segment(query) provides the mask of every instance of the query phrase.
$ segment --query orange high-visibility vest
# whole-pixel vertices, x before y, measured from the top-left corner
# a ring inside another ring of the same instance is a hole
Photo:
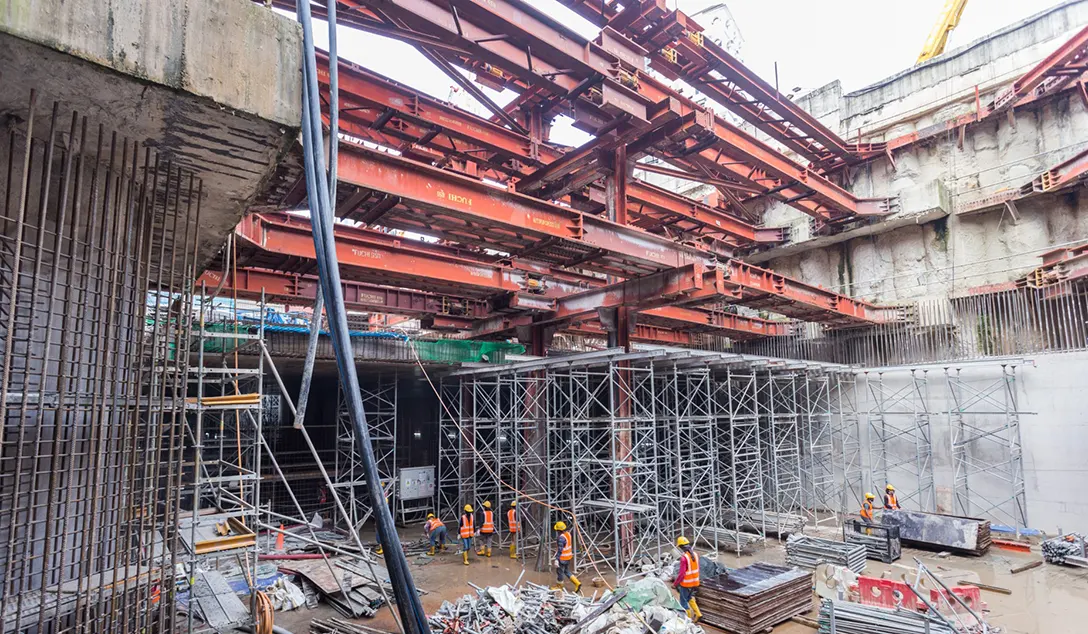
[[[494,533],[495,531],[493,512],[489,510],[483,510],[483,520],[480,531],[482,533]]]
[[[885,508],[894,510],[899,509],[897,499],[894,493],[885,493]]]
[[[698,557],[694,552],[686,551],[682,554],[686,561],[687,565],[684,577],[681,579],[680,586],[689,588],[700,586],[699,561]]]
[[[427,521],[426,528],[427,532],[433,532],[436,528],[440,526],[444,526],[444,524],[441,520],[436,518],[432,518]]]
[[[573,550],[571,537],[569,531],[563,531],[560,535],[565,539],[565,543],[560,552],[559,557],[559,561],[571,561],[573,558]]]
[[[864,502],[861,510],[860,515],[867,520],[873,520],[873,507],[869,501]]]
[[[474,534],[474,521],[471,514],[466,513],[461,516],[460,535],[461,538],[471,538]]]
[[[519,529],[519,525],[517,520],[516,509],[509,509],[507,514],[509,529],[510,533],[517,533]]]

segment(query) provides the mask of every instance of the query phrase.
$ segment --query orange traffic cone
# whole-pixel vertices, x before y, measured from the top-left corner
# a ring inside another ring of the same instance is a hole
[[[276,550],[282,553],[285,549],[285,536],[283,532],[284,526],[281,522],[279,528],[279,532],[277,533],[276,544]]]

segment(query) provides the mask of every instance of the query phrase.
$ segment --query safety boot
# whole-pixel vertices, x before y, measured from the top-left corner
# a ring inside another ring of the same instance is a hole
[[[431,544],[431,546],[427,553],[428,556],[435,556],[436,552],[435,546]]]
[[[440,552],[445,552],[446,550],[446,545],[447,544],[444,543],[440,544],[439,549]]]
[[[517,559],[516,548],[516,543],[511,543],[509,551],[509,557],[512,559]]]
[[[574,593],[580,593],[580,588],[582,584],[577,577],[572,575],[570,578],[570,580],[574,586]]]
[[[467,566],[469,563],[468,551],[464,551],[462,552],[463,558],[463,564]]]
[[[492,550],[490,546],[489,545],[486,549],[486,555],[489,559],[492,555]]]
[[[383,547],[380,543],[376,551],[375,551],[377,555],[383,555],[384,552]]]
[[[561,583],[556,583],[558,584],[554,584],[549,588],[552,590],[563,590],[564,588],[563,584]]]
[[[702,614],[697,603],[695,598],[692,598],[689,602],[690,608],[691,608],[690,612],[694,614],[692,620],[695,624],[700,621],[702,617]]]
[[[480,547],[476,552],[477,556],[484,556],[486,551],[484,547]]]

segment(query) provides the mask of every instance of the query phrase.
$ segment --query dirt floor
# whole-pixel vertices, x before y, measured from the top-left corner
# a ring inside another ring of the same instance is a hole
[[[906,548],[897,564],[914,567],[916,558],[947,581],[971,580],[1012,590],[1010,595],[982,590],[982,598],[989,606],[988,620],[1007,634],[1059,634],[1088,631],[1088,570],[1055,566],[1049,564],[1014,575],[1008,573],[1011,568],[1040,559],[1038,552],[1025,553],[992,548],[987,555],[979,558],[951,555],[939,556],[935,553]],[[451,549],[433,559],[409,558],[416,585],[427,592],[422,598],[424,607],[429,613],[437,609],[444,600],[454,600],[464,594],[474,592],[469,582],[481,586],[514,583],[524,570],[524,579],[543,584],[552,584],[553,574],[532,571],[535,558],[523,568],[521,560],[510,560],[506,551],[494,550],[492,559],[471,556],[471,566],[464,566],[456,550]],[[276,613],[276,623],[296,634],[307,634],[311,619],[340,615],[325,603],[316,609]],[[730,567],[741,567],[757,561],[785,563],[785,549],[773,538],[765,549],[738,558],[732,554],[720,554],[718,560]],[[375,618],[359,620],[369,627],[395,632],[397,628],[387,608],[383,608]],[[787,623],[775,628],[774,634],[810,634],[815,630],[799,624]],[[870,559],[865,574],[876,576],[885,571],[893,572],[893,567]],[[592,594],[591,575],[583,575],[584,591]],[[815,620],[818,602],[814,599],[812,612],[806,616]],[[414,539],[416,534],[403,531],[405,539]]]

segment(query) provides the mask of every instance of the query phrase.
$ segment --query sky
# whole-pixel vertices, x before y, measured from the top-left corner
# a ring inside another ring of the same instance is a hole
[[[744,40],[740,54],[741,60],[773,86],[777,63],[778,85],[782,93],[804,93],[838,79],[846,92],[859,89],[912,66],[947,0],[735,0],[727,3]],[[462,104],[452,81],[407,44],[341,27],[338,32],[341,56],[430,95]],[[1056,4],[1059,0],[969,0],[958,27],[951,34],[946,51],[961,46]],[[594,37],[597,29],[553,0],[527,0],[587,37]],[[553,130],[553,141],[577,146],[590,138],[560,120]],[[720,2],[713,0],[668,0],[689,15]],[[324,49],[328,42],[323,22],[315,32],[315,43]],[[501,95],[487,91],[501,105],[515,97],[510,90]]]

